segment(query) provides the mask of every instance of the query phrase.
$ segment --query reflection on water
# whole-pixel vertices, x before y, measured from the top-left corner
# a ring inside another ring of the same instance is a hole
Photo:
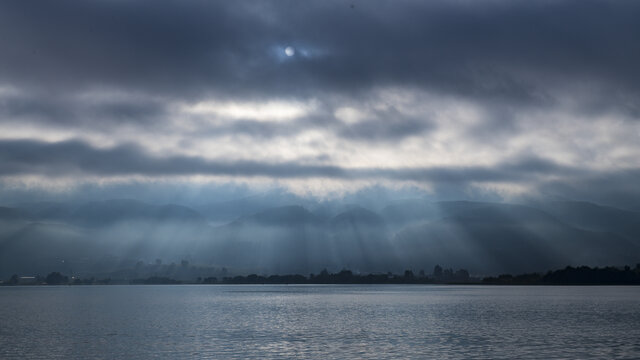
[[[640,358],[640,287],[499,287],[477,286],[304,286],[87,286],[65,287],[0,287],[0,358],[35,359],[140,358],[309,358],[324,359],[369,358]]]

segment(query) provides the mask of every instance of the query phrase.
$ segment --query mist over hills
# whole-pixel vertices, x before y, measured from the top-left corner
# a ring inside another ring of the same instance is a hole
[[[472,274],[522,273],[574,265],[602,266],[616,264],[634,264],[640,261],[640,213],[586,202],[568,201],[544,201],[516,204],[468,201],[447,201],[433,202],[422,199],[398,200],[373,208],[346,203],[324,203],[310,201],[267,207],[262,199],[242,199],[195,208],[174,204],[157,205],[129,199],[113,199],[80,203],[48,202],[13,204],[0,208],[0,276],[7,277],[14,273],[29,274],[45,274],[51,271],[62,271],[80,275],[105,274],[133,266],[140,261],[147,263],[160,261],[166,264],[188,260],[191,264],[226,269],[231,273],[313,273],[325,268],[336,271],[346,267],[357,272],[400,272],[406,269],[430,271],[436,264],[448,267],[468,269]],[[242,214],[228,221],[221,221],[225,203],[233,214]]]

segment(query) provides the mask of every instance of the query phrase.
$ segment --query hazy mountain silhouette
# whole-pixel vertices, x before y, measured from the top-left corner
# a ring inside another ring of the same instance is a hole
[[[636,261],[639,248],[638,241],[630,241],[619,235],[611,232],[599,232],[580,229],[560,221],[546,212],[528,206],[518,205],[483,203],[451,202],[449,203],[438,203],[442,216],[419,225],[411,225],[397,234],[394,243],[408,263],[417,265],[425,262],[450,264],[455,267],[461,265],[491,273],[512,269],[522,272],[536,271],[573,264],[586,264],[603,265]]]
[[[37,220],[41,221],[45,220],[49,221],[64,220],[69,220],[73,211],[74,211],[77,205],[71,203],[67,203],[46,201],[40,202],[33,202],[14,204],[12,206],[28,213],[29,213],[32,220]]]
[[[379,213],[356,205],[316,203],[311,206],[289,205],[261,209],[222,225],[211,224],[197,210],[179,205],[155,205],[133,200],[117,199],[76,204],[41,202],[0,208],[0,276],[19,271],[24,273],[59,271],[65,266],[76,272],[107,271],[131,265],[140,260],[150,262],[158,258],[168,263],[188,259],[193,263],[224,266],[239,272],[288,273],[307,273],[326,268],[336,271],[344,267],[363,272],[402,271],[406,268],[430,270],[436,264],[458,268],[466,268],[478,274],[517,273],[584,264],[593,266],[639,262],[640,245],[638,213],[589,203],[556,201],[523,205],[464,201],[430,202],[420,199],[395,201],[383,207]]]
[[[561,220],[575,225],[584,229],[611,232],[636,240],[640,239],[640,213],[635,211],[620,209],[587,202],[569,201],[554,201],[539,204],[540,208]]]
[[[84,261],[93,255],[101,253],[99,247],[90,242],[84,242],[84,236],[77,228],[63,224],[47,224],[32,222],[18,228],[14,228],[12,233],[3,233],[0,242],[0,273],[28,273],[32,272],[43,273],[52,268],[58,268],[68,270],[66,261]]]
[[[321,265],[321,259],[326,259],[326,244],[324,230],[327,219],[312,213],[298,205],[272,208],[252,215],[243,217],[227,225],[216,227],[212,239],[203,245],[199,253],[208,256],[207,261],[230,267],[237,267],[272,272],[279,272],[294,271],[304,273],[311,271]]]
[[[24,210],[7,207],[0,206],[0,221],[15,221],[17,220],[30,221],[34,219],[32,215]]]
[[[138,259],[179,259],[188,256],[199,242],[207,241],[211,236],[211,229],[201,215],[189,208],[177,205],[166,205],[158,206],[132,200],[112,200],[91,202],[79,205],[50,203],[26,204],[24,209],[15,210],[27,214],[29,220],[2,221],[0,228],[0,272],[14,272],[20,269],[28,273],[49,271],[64,266],[76,271],[105,271],[112,270],[135,263]]]
[[[331,243],[334,250],[334,256],[343,264],[352,269],[369,272],[374,271],[383,271],[392,267],[394,262],[393,249],[389,241],[389,233],[384,219],[380,215],[361,207],[354,207],[331,218]]]
[[[75,209],[70,215],[69,220],[75,223],[88,226],[104,226],[127,221],[148,221],[161,222],[165,221],[180,222],[205,222],[204,217],[194,210],[184,206],[172,204],[157,206],[130,199],[115,199],[106,201],[90,202],[82,205]]]
[[[285,206],[268,209],[251,216],[245,217],[237,221],[267,226],[290,227],[296,227],[314,225],[318,225],[326,221],[326,219],[312,213],[303,207],[298,205],[293,205],[289,206]]]
[[[283,194],[279,192],[267,192],[267,193],[244,197],[237,199],[214,202],[200,205],[195,209],[201,213],[204,217],[213,222],[222,223],[233,221],[239,218],[246,217],[269,209],[287,206],[291,204],[301,204],[310,207],[314,202],[308,201],[291,194]]]

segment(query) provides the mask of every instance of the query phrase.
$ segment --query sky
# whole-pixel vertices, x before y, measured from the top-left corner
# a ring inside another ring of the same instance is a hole
[[[384,189],[439,198],[511,198],[541,196],[560,197],[640,209],[640,2],[628,1],[244,1],[156,1],[67,1],[45,2],[3,1],[0,5],[0,202],[91,197],[198,198],[225,198],[272,189],[316,198],[339,197],[368,190]]]

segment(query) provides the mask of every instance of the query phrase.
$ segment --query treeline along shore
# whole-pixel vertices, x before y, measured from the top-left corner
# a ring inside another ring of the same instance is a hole
[[[633,268],[629,266],[619,267],[596,267],[592,268],[587,266],[574,267],[568,266],[563,269],[549,271],[545,274],[533,273],[515,275],[505,274],[480,278],[470,276],[468,271],[463,269],[455,271],[436,266],[432,274],[426,276],[423,270],[416,274],[407,269],[403,274],[356,274],[349,270],[345,270],[335,273],[330,273],[326,269],[317,274],[306,276],[298,274],[280,275],[264,275],[252,274],[245,276],[214,277],[198,278],[191,281],[178,280],[162,276],[152,276],[145,278],[128,280],[107,278],[103,279],[70,277],[58,272],[52,272],[45,277],[35,276],[20,276],[16,274],[5,280],[0,280],[0,285],[4,286],[27,285],[99,285],[122,284],[145,285],[190,284],[375,284],[453,284],[516,285],[640,285],[640,263]]]

